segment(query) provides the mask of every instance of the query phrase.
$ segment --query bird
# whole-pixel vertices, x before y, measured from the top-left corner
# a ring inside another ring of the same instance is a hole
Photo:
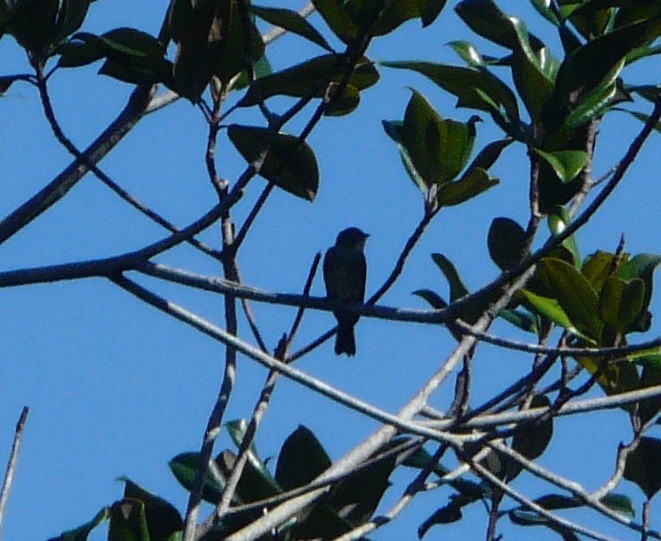
[[[364,299],[367,267],[364,252],[365,243],[369,235],[356,227],[350,227],[341,231],[338,235],[334,246],[330,247],[325,254],[323,265],[323,274],[328,299],[362,303]],[[354,327],[360,316],[345,310],[338,309],[333,312],[337,320],[338,326],[334,350],[337,355],[345,354],[350,357],[356,354]]]

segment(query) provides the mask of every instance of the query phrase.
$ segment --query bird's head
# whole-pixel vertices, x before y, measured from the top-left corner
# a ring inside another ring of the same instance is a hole
[[[337,237],[336,246],[351,249],[357,249],[362,250],[369,235],[358,228],[354,227],[350,227],[340,232]]]

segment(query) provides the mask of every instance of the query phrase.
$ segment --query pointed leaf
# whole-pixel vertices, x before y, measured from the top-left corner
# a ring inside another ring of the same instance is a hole
[[[177,480],[188,492],[192,491],[195,485],[195,481],[200,465],[200,457],[199,453],[188,452],[190,453],[182,453],[173,458],[168,464],[170,469]],[[209,503],[216,504],[220,502],[224,488],[224,480],[215,476],[213,470],[210,470],[205,478],[202,493],[202,498]]]
[[[149,531],[147,524],[145,506],[141,501],[129,498],[126,498],[112,504],[110,515],[110,523],[108,533],[108,541],[150,541]]]
[[[240,476],[236,490],[235,499],[237,503],[248,503],[271,497],[279,494],[283,491],[278,484],[270,474],[264,475],[261,469],[255,468],[251,462],[247,461]],[[217,466],[219,475],[223,481],[222,485],[225,485],[236,465],[237,455],[228,449],[224,449],[215,459],[215,465]]]
[[[479,168],[487,171],[496,162],[503,150],[513,142],[512,137],[491,142],[481,150],[468,167],[468,170]]]
[[[589,155],[586,151],[572,150],[549,152],[534,148],[534,152],[546,161],[553,169],[558,177],[563,183],[567,183],[574,179],[583,169],[587,164],[589,160]]]
[[[629,114],[644,124],[650,121],[650,115],[643,113],[622,108],[614,108],[614,110],[624,112]],[[661,134],[661,121],[657,121],[654,125],[654,130]]]
[[[488,112],[500,125],[504,123],[512,125],[515,131],[519,128],[519,114],[516,98],[510,89],[499,79],[487,71],[445,65],[426,62],[403,62],[381,62],[382,65],[397,69],[405,69],[415,71],[423,75],[442,88],[458,98],[457,106],[471,108]]]
[[[300,425],[285,441],[279,453],[275,476],[276,480],[285,491],[304,486],[326,470],[332,463],[327,453],[312,431],[306,427]]]
[[[512,444],[512,448],[529,460],[533,460],[541,456],[548,446],[553,436],[553,418],[549,417],[542,421],[534,423],[525,423],[518,426],[514,433]],[[507,461],[507,479],[512,480],[519,474],[522,469],[521,465],[510,457]],[[530,408],[547,408],[551,406],[550,400],[544,395],[535,395],[531,402]]]
[[[548,222],[549,228],[554,236],[560,235],[570,223],[571,219],[568,213],[564,207],[558,207],[548,214]],[[568,250],[572,257],[572,261],[577,268],[581,263],[580,255],[576,241],[575,236],[573,235],[562,242],[562,246]]]
[[[618,268],[617,275],[624,280],[631,280],[635,278],[640,278],[644,283],[644,292],[643,309],[648,309],[651,301],[653,289],[653,276],[657,266],[661,263],[661,255],[645,253],[635,256]]]
[[[232,440],[237,447],[237,449],[241,447],[247,428],[247,423],[245,419],[237,419],[239,420],[230,421],[225,424],[225,426]],[[264,477],[275,484],[275,480],[266,466],[259,456],[253,440],[248,451],[248,458],[255,470],[259,472]]]
[[[60,9],[57,20],[57,39],[60,40],[68,36],[79,29],[82,25],[87,14],[91,0],[63,0]]]
[[[423,289],[421,290],[417,290],[411,293],[423,299],[429,303],[431,307],[437,310],[446,308],[448,305],[446,301],[435,292],[427,289]]]
[[[644,436],[635,450],[627,456],[624,477],[628,480],[637,484],[650,501],[661,488],[661,468],[659,468],[659,458],[661,455],[661,439]]]
[[[471,168],[457,181],[447,183],[440,187],[437,192],[437,200],[440,206],[454,206],[465,202],[479,195],[489,189],[499,184],[499,180],[489,176],[487,172],[480,168]]]
[[[475,46],[471,43],[467,41],[452,41],[447,44],[471,67],[478,68],[486,68],[486,62]]]
[[[643,309],[644,293],[644,285],[641,279],[636,279],[626,282],[616,276],[610,276],[604,283],[600,293],[599,302],[599,314],[602,321],[612,327],[616,333],[625,333],[629,326],[635,322],[640,316]]]
[[[90,533],[99,525],[110,518],[110,507],[104,507],[88,522],[74,529],[62,533],[60,536],[49,539],[48,541],[87,541]]]
[[[119,479],[125,483],[124,499],[141,501],[144,505],[145,518],[149,533],[149,539],[167,539],[173,534],[183,529],[183,520],[178,510],[170,503],[162,498],[154,495],[124,476]]]
[[[312,2],[318,13],[319,13],[336,36],[346,44],[350,44],[357,36],[359,29],[358,25],[353,21],[345,9],[343,3],[339,0],[313,0]]]
[[[59,6],[59,0],[18,0],[12,2],[11,19],[5,31],[12,34],[21,47],[32,53],[40,55],[44,53],[52,43],[55,38],[56,24],[56,18]]]
[[[317,163],[314,153],[307,143],[299,141],[298,137],[280,133],[272,136],[270,129],[237,125],[230,125],[228,129],[229,138],[240,153],[248,163],[253,164],[259,159],[261,154],[268,148],[268,152],[260,169],[259,174],[287,192],[313,202],[318,189],[319,175]]]
[[[383,120],[382,124],[386,133],[396,142],[402,162],[410,178],[419,190],[424,194],[426,194],[428,190],[424,180],[417,171],[409,153],[402,143],[402,137],[403,121],[387,121]]]
[[[583,334],[596,341],[600,340],[602,324],[598,316],[598,298],[587,279],[571,265],[559,259],[545,258],[540,261],[535,272],[535,279],[540,281],[554,296],[575,327]]]
[[[437,253],[433,253],[431,256],[434,262],[441,271],[448,282],[450,289],[450,303],[469,294],[469,291],[463,282],[454,264],[444,255]]]
[[[339,83],[343,77],[342,69],[337,56],[330,54],[317,57],[281,71],[256,80],[250,88],[247,94],[236,104],[241,107],[248,107],[256,105],[260,100],[264,100],[277,95],[283,95],[293,97],[300,97],[313,96],[321,99],[325,96],[328,86],[332,82]],[[379,80],[379,75],[373,64],[368,59],[363,57],[357,64],[355,69],[347,84],[359,90],[363,90],[374,85]]]
[[[332,48],[319,32],[303,17],[295,11],[287,9],[253,5],[249,8],[254,14],[272,24],[304,38],[331,52]]]
[[[538,318],[534,315],[526,311],[507,309],[499,312],[498,317],[504,319],[521,330],[534,334],[538,334],[539,331]]]

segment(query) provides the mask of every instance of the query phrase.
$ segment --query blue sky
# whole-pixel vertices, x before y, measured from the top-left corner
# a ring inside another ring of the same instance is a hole
[[[9,453],[14,425],[23,405],[32,408],[4,528],[5,540],[42,540],[89,520],[101,507],[120,498],[123,488],[114,478],[125,475],[185,510],[186,495],[169,473],[167,463],[175,454],[197,448],[222,375],[223,346],[139,302],[105,280],[87,280],[0,290],[0,461]],[[256,222],[238,258],[245,283],[270,291],[300,293],[314,254],[327,248],[342,228],[355,224],[371,234],[366,251],[369,263],[367,295],[381,285],[422,213],[422,198],[405,173],[395,147],[380,127],[382,119],[401,119],[412,87],[423,93],[443,116],[466,121],[473,112],[454,108],[454,99],[419,76],[382,68],[379,85],[363,93],[360,108],[348,117],[324,119],[308,140],[316,152],[321,172],[321,187],[313,205],[276,190]],[[215,197],[206,176],[203,160],[207,129],[199,110],[182,100],[145,119],[100,165],[120,185],[175,223],[184,226],[211,208]],[[512,145],[492,171],[502,184],[463,206],[444,210],[433,222],[407,264],[402,277],[381,302],[393,306],[426,308],[411,292],[422,287],[446,293],[446,284],[429,256],[440,251],[455,263],[469,287],[475,289],[498,275],[485,246],[490,220],[501,215],[526,223],[527,173],[524,149]],[[92,176],[85,177],[63,201],[0,247],[1,271],[119,254],[163,237],[165,232],[131,210]],[[364,319],[357,326],[358,355],[353,359],[335,358],[330,341],[299,362],[297,367],[380,407],[396,412],[421,386],[451,350],[454,342],[445,329]],[[0,164],[0,216],[5,216],[53,178],[72,158],[56,143],[43,117],[36,89],[17,83],[0,102],[2,160]],[[613,197],[577,237],[583,256],[597,249],[613,251],[625,232],[629,252],[659,252],[658,175],[652,138]],[[374,423],[282,379],[256,444],[264,456],[275,456],[285,437],[301,423],[313,429],[332,457],[337,459],[377,428]],[[595,489],[610,476],[618,442],[631,438],[625,414],[613,412],[557,421],[555,439],[540,463]],[[88,144],[122,108],[132,87],[96,74],[96,65],[55,74],[50,85],[56,113],[66,133],[80,148]],[[461,64],[445,43],[455,39],[473,39],[483,52],[498,52],[470,35],[452,11],[452,1],[433,26],[421,31],[417,20],[374,42],[367,55],[373,59],[423,59]],[[100,33],[119,26],[132,26],[157,34],[166,2],[94,2],[83,30]],[[482,346],[476,358],[474,404],[528,370],[530,357]],[[614,113],[602,124],[594,170],[597,176],[615,164],[641,124],[627,115]],[[422,495],[396,523],[372,534],[374,540],[413,539],[419,523],[447,500],[446,489]],[[140,283],[218,323],[222,323],[222,298],[136,276]],[[249,416],[265,376],[265,370],[243,356],[227,420]],[[294,318],[295,310],[255,304],[253,310],[271,349]],[[268,55],[276,70],[320,52],[298,38],[288,36],[273,44]],[[184,246],[158,257],[158,261],[204,274],[220,274],[217,264]],[[461,524],[431,531],[428,538],[483,537],[487,515],[475,504]],[[12,38],[0,41],[0,75],[28,71],[29,65]],[[301,347],[335,324],[329,313],[307,312],[294,349]],[[245,165],[224,137],[217,152],[219,174],[233,181]],[[552,39],[544,22],[523,1],[501,1],[502,10],[523,17],[537,34]],[[255,178],[235,212],[240,225],[264,182]],[[478,148],[501,136],[489,121],[479,124]],[[629,81],[647,82],[659,59],[631,70]],[[552,490],[527,476],[514,485],[536,495]],[[407,477],[399,472],[382,510],[400,495]],[[452,384],[437,392],[432,404],[444,409],[451,398]],[[262,124],[253,112],[241,111],[231,122]],[[502,531],[512,540],[529,534],[502,521]],[[639,489],[626,482],[618,489],[641,503]],[[600,525],[600,530],[625,539],[634,538],[620,528]],[[201,236],[208,244],[218,245],[216,227]],[[298,131],[311,113],[310,109],[287,129]],[[494,330],[525,340],[499,323]],[[323,295],[323,285],[318,275],[312,294]],[[537,539],[556,539],[541,530],[533,532]],[[242,319],[240,336],[252,339]],[[223,435],[217,449],[232,445]],[[651,309],[659,307],[658,287]],[[592,520],[579,512],[571,518]],[[298,8],[292,1],[277,5]]]

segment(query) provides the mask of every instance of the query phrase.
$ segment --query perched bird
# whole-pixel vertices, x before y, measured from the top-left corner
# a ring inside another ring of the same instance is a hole
[[[341,231],[338,235],[334,246],[327,250],[323,264],[323,271],[328,300],[344,300],[352,302],[363,302],[365,293],[366,275],[366,261],[363,251],[368,235],[356,227],[351,227]],[[353,356],[356,352],[354,327],[360,316],[340,309],[333,312],[338,322],[338,328],[335,345],[335,353],[339,355],[345,353],[349,356]]]

